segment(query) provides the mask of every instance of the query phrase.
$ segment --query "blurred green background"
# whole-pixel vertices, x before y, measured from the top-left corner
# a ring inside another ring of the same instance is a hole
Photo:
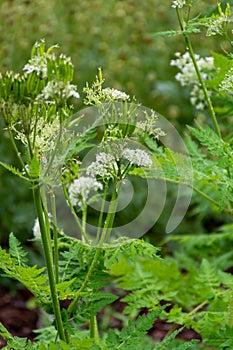
[[[174,53],[178,51],[185,52],[185,47],[182,36],[165,38],[153,36],[154,32],[178,28],[175,10],[170,7],[171,1],[151,0],[90,0],[86,1],[76,0],[1,0],[0,5],[0,53],[1,71],[11,70],[20,71],[30,56],[31,48],[35,41],[44,38],[48,45],[59,44],[61,52],[71,57],[75,67],[75,81],[81,94],[86,82],[91,83],[95,78],[98,68],[101,67],[108,86],[122,90],[135,97],[144,106],[153,108],[172,122],[182,134],[186,124],[192,124],[194,119],[205,120],[206,115],[196,111],[189,105],[189,94],[187,90],[180,87],[175,80],[176,69],[169,65],[170,60],[174,57]],[[12,230],[23,241],[30,237],[35,215],[30,190],[24,182],[11,175],[1,168],[0,173],[0,238],[1,244],[5,245],[9,234]],[[186,217],[176,231],[181,232],[198,232],[211,230],[208,220],[213,223],[214,217],[208,205],[202,205],[202,210],[198,211],[199,203],[194,195],[194,200]],[[196,53],[209,56],[211,50],[217,51],[222,49],[226,43],[220,42],[218,37],[206,38],[204,34],[192,37]],[[170,185],[168,193],[167,206],[160,220],[151,232],[150,239],[154,242],[160,241],[164,234],[164,226],[175,199],[175,189]],[[16,161],[4,131],[1,133],[0,154],[3,161],[16,163]],[[210,14],[216,7],[218,1],[197,1],[195,14]],[[216,227],[227,219],[219,215]],[[78,108],[82,106],[80,101]]]

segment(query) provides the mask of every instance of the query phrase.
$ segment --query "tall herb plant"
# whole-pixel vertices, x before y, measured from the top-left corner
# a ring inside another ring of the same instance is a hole
[[[11,233],[9,253],[1,249],[1,268],[7,275],[21,282],[33,293],[41,307],[47,312],[54,315],[54,324],[47,340],[43,334],[39,335],[40,343],[33,345],[29,342],[28,348],[42,348],[46,340],[51,348],[56,344],[62,348],[91,348],[99,349],[116,341],[122,342],[122,338],[100,340],[96,316],[98,310],[115,300],[116,296],[109,292],[100,291],[109,281],[109,274],[105,271],[108,264],[119,259],[123,251],[129,251],[144,255],[146,250],[157,258],[156,249],[141,242],[120,239],[115,248],[108,244],[111,240],[111,232],[114,228],[114,221],[117,209],[119,192],[125,178],[137,168],[151,168],[152,162],[150,151],[145,148],[132,146],[129,139],[134,137],[134,143],[146,135],[156,140],[162,132],[159,128],[155,128],[156,114],[146,115],[146,122],[140,121],[138,115],[139,104],[129,102],[130,97],[121,91],[103,87],[103,80],[101,70],[91,88],[87,85],[84,90],[86,94],[86,104],[94,106],[95,119],[91,125],[79,126],[85,118],[81,114],[77,118],[71,117],[74,113],[70,100],[79,98],[76,85],[72,84],[73,74],[73,66],[69,57],[55,54],[56,46],[47,49],[43,40],[34,45],[29,62],[24,66],[22,75],[7,71],[1,78],[1,112],[5,125],[5,130],[8,134],[19,161],[20,169],[2,162],[1,165],[30,184],[32,189],[35,206],[38,218],[34,227],[34,234],[43,245],[45,268],[30,267],[25,252],[16,238]],[[55,187],[62,187],[66,201],[70,207],[80,236],[80,240],[64,235],[57,223],[56,197],[54,191]],[[88,230],[88,207],[101,196],[102,202],[95,236],[91,237]],[[93,146],[97,131],[100,137],[95,158],[87,167],[80,165],[80,153]],[[26,341],[12,338],[2,325],[2,335],[9,339],[7,347],[26,347]],[[144,317],[139,322],[139,334],[144,336],[146,328],[150,328],[156,313],[148,319]],[[89,336],[79,327],[88,320],[89,324]],[[19,141],[24,147],[24,153],[19,151]],[[66,299],[68,306],[62,309],[61,304]],[[108,201],[109,205],[108,209],[104,211],[104,204]],[[105,119],[98,125],[99,119],[103,114]],[[137,336],[136,342],[141,342],[141,338]],[[76,131],[77,124],[82,132]]]
[[[54,315],[54,322],[49,329],[42,330],[35,345],[24,339],[13,338],[2,325],[1,334],[8,339],[8,348],[42,349],[58,347],[65,349],[132,349],[145,347],[149,349],[208,349],[231,349],[233,345],[232,275],[226,271],[232,266],[233,256],[229,246],[232,242],[232,224],[223,226],[220,233],[197,236],[171,236],[168,240],[178,243],[181,248],[174,253],[174,257],[159,258],[156,248],[140,240],[119,239],[111,242],[117,210],[120,188],[128,175],[160,179],[190,187],[175,167],[184,165],[187,155],[177,153],[159,144],[156,140],[163,135],[163,131],[157,127],[155,113],[146,114],[146,123],[139,119],[139,106],[123,92],[103,87],[103,78],[100,70],[94,85],[85,87],[86,104],[96,110],[96,121],[81,128],[83,117],[71,118],[74,113],[70,100],[79,97],[76,87],[72,84],[73,68],[70,59],[63,55],[56,56],[53,47],[46,51],[44,40],[34,45],[31,58],[24,68],[24,74],[8,72],[0,77],[1,111],[7,131],[22,168],[17,169],[8,164],[2,163],[5,168],[29,182],[32,188],[38,220],[34,228],[43,244],[46,268],[29,267],[25,252],[17,239],[11,233],[9,253],[1,249],[0,268],[9,276],[22,282],[35,296],[46,312]],[[232,136],[228,122],[232,109],[232,53],[213,53],[211,57],[202,57],[194,53],[190,37],[205,28],[207,36],[220,35],[228,40],[232,18],[230,5],[217,5],[216,11],[204,17],[191,18],[191,11],[196,1],[172,1],[172,7],[177,13],[180,30],[161,33],[165,36],[183,35],[187,53],[177,53],[171,64],[180,70],[176,77],[182,85],[189,88],[191,103],[209,117],[205,126],[200,124],[188,127],[186,143],[193,164],[194,192],[201,198],[209,203],[215,212],[224,212],[232,219]],[[111,280],[128,293],[121,299],[128,303],[124,311],[129,320],[122,331],[112,330],[100,337],[98,331],[97,312],[118,298],[105,287],[111,285]],[[59,180],[81,235],[79,240],[70,237],[58,227],[53,189]],[[146,335],[157,317],[173,324],[164,341],[154,345]],[[176,330],[180,325],[193,329],[202,337],[202,344],[195,341],[182,343],[175,339],[180,330]],[[97,229],[93,238],[90,234],[88,219],[89,207],[101,198],[102,204],[97,221]],[[95,147],[94,160],[88,163],[80,161],[90,147]],[[132,321],[143,307],[150,310],[147,316],[138,317],[134,325]],[[81,134],[73,133],[74,121],[78,123]],[[21,154],[18,149],[18,142],[22,142],[25,147],[25,153]],[[88,333],[81,327],[88,321],[89,327]],[[132,146],[128,139],[133,139],[137,146]],[[100,122],[98,112],[105,117]],[[68,306],[62,309],[64,299]],[[47,208],[50,201],[51,215]],[[108,202],[107,210],[103,207]]]

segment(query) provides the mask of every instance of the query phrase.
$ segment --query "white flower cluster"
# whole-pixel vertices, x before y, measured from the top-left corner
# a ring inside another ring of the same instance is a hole
[[[204,110],[205,106],[206,108],[206,103],[204,93],[202,89],[201,89],[199,85],[195,84],[192,89],[190,93],[190,101],[193,106],[198,110]]]
[[[148,114],[146,110],[145,112],[144,110],[145,120],[141,121],[138,121],[136,125],[137,129],[152,136],[157,139],[159,139],[159,137],[164,136],[166,135],[164,131],[161,128],[157,127],[157,120],[158,118],[155,111],[153,110],[149,111],[152,113]]]
[[[231,11],[230,6],[228,3],[226,7],[225,13],[223,12],[221,8],[221,4],[219,2],[218,6],[218,10],[219,14],[214,14],[209,18],[207,20],[208,27],[206,36],[218,35],[216,34],[222,35],[224,34],[225,28],[224,28],[226,24],[232,23],[233,20]]]
[[[179,72],[176,76],[176,80],[178,80],[182,86],[193,85],[191,84],[198,83],[198,79],[196,73],[192,60],[189,53],[187,51],[185,54],[181,55],[182,54],[178,52],[174,55],[178,58],[174,60],[171,60],[170,64],[171,66],[175,66],[182,72]],[[203,79],[207,79],[208,76],[208,72],[212,71],[214,67],[214,61],[213,57],[209,57],[201,58],[199,55],[195,54],[195,58]]]
[[[90,177],[80,176],[78,179],[74,180],[74,181],[70,186],[68,190],[69,196],[71,203],[73,206],[77,205],[82,208],[83,203],[86,203],[90,196],[92,191],[96,192],[103,189],[103,185],[95,179],[96,178]]]
[[[60,81],[52,80],[54,81],[49,81],[47,85],[44,88],[41,93],[38,97],[43,98],[46,100],[55,99],[58,97],[63,100],[65,100],[71,97],[79,98],[80,96],[75,85],[63,82],[64,81]]]
[[[147,152],[141,149],[134,149],[124,148],[122,154],[122,158],[126,159],[128,160],[130,164],[134,164],[140,167],[151,167],[152,165],[152,161],[150,157]]]
[[[219,86],[220,90],[225,92],[231,95],[233,95],[233,68],[231,68],[225,76],[223,80]]]
[[[116,89],[110,88],[104,88],[106,89],[102,89],[103,98],[110,101],[122,100],[123,101],[130,100],[130,96],[128,95],[124,92],[120,91]]]
[[[205,101],[203,93],[199,83],[197,75],[191,58],[188,52],[182,55],[178,52],[174,55],[178,58],[170,62],[171,66],[175,66],[181,71],[175,76],[176,80],[180,82],[181,86],[192,86],[191,97],[191,102],[196,108],[200,110],[204,109],[205,105]],[[195,59],[200,71],[203,80],[208,79],[210,73],[214,68],[214,61],[213,57],[208,57],[202,58],[196,54]]]
[[[23,72],[24,70],[26,74],[30,74],[35,71],[39,77],[40,73],[41,74],[43,79],[47,77],[47,60],[46,56],[33,56],[23,68]]]
[[[128,161],[130,165],[135,165],[139,167],[152,167],[152,161],[148,153],[142,149],[138,149],[122,148],[119,152],[119,146],[114,155],[109,153],[101,152],[96,155],[96,161],[93,162],[88,166],[86,171],[89,176],[94,177],[99,176],[107,179],[114,178],[118,174],[119,170],[124,174],[124,168],[122,164],[121,165],[122,169],[119,169],[119,163],[120,159],[124,159]]]
[[[181,8],[185,5],[186,1],[184,0],[176,0],[172,1],[171,7],[176,8]]]
[[[100,152],[100,153],[96,155],[96,161],[92,162],[87,168],[86,172],[88,175],[93,177],[98,176],[103,177],[107,179],[113,178],[115,173],[116,174],[118,167],[116,161],[118,159],[111,154],[103,152]]]

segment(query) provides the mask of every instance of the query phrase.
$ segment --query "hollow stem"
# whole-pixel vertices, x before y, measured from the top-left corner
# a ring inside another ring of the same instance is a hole
[[[57,328],[60,339],[66,342],[66,339],[61,315],[60,308],[57,291],[56,287],[55,276],[52,257],[50,244],[45,223],[42,202],[41,198],[39,185],[33,188],[34,199],[35,205],[39,222],[43,246],[46,265],[48,274],[50,290],[51,297],[54,314]]]

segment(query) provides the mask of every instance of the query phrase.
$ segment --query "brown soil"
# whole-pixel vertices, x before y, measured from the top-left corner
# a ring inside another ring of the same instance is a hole
[[[16,295],[12,295],[6,287],[0,287],[0,321],[7,329],[12,335],[20,337],[25,337],[29,339],[33,339],[36,335],[32,331],[37,328],[39,317],[39,309],[37,308],[30,310],[28,306],[28,302],[32,296],[26,289],[22,289],[18,290]],[[0,348],[4,347],[7,342],[0,337]]]
[[[32,340],[36,336],[33,330],[37,329],[40,323],[39,320],[40,310],[37,308],[29,309],[29,302],[32,297],[29,291],[23,288],[18,290],[14,296],[6,287],[0,287],[0,321],[12,335],[20,337],[25,337]],[[160,320],[156,320],[152,329],[149,331],[149,335],[156,341],[160,341],[165,337],[172,325]],[[126,305],[118,300],[113,303],[113,314],[108,321],[108,328],[115,328],[122,329],[122,322],[113,315],[116,313],[121,313]],[[201,339],[199,335],[193,331],[185,328],[179,335],[178,337],[186,340],[197,339]],[[0,349],[6,345],[6,341],[0,336]],[[99,316],[101,316],[101,312]]]

